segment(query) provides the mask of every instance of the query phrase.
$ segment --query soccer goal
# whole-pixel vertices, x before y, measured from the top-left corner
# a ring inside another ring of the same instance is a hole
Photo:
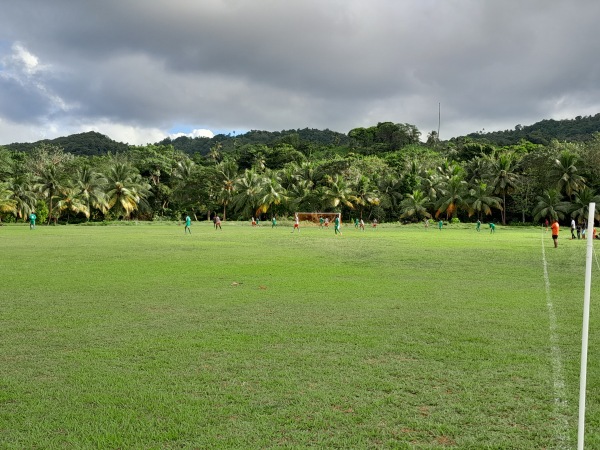
[[[340,224],[342,220],[341,217],[341,213],[327,212],[298,212],[294,213],[298,216],[299,221],[303,221],[312,222],[318,224],[320,223],[321,219],[328,219],[328,223],[333,223],[336,217],[340,217]]]

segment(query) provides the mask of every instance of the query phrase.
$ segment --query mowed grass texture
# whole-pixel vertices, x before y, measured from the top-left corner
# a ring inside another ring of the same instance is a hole
[[[245,223],[223,223],[223,231],[215,231],[210,223],[192,223],[192,235],[184,235],[182,224],[115,226],[0,227],[0,448],[487,448],[510,449],[571,448],[576,444],[585,254],[585,241],[570,241],[563,231],[558,249],[553,249],[550,235],[537,228],[498,228],[492,236],[486,226],[477,234],[472,226],[450,226],[440,230],[418,226],[385,225],[362,232],[345,225],[342,237],[316,227],[304,227],[298,235],[288,225],[252,227]],[[598,362],[600,270],[594,265],[591,309],[586,442],[590,448],[600,448],[600,366]],[[550,290],[546,291],[543,266],[545,256]]]

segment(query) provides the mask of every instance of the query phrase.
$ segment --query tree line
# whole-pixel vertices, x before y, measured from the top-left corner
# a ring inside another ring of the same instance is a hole
[[[341,212],[345,219],[360,217],[366,220],[414,222],[430,218],[459,221],[489,220],[504,223],[534,223],[548,218],[584,220],[590,201],[600,202],[600,133],[592,133],[586,140],[574,142],[552,140],[546,145],[523,140],[504,146],[467,137],[441,142],[434,130],[421,143],[421,133],[413,124],[384,122],[371,127],[353,129],[346,136],[327,130],[291,130],[280,134],[254,131],[239,136],[223,135],[202,139],[203,151],[189,151],[189,138],[139,146],[114,146],[103,153],[84,154],[71,146],[69,151],[54,142],[43,141],[24,149],[7,146],[0,149],[0,220],[5,222],[24,221],[33,210],[43,223],[123,220],[180,220],[186,213],[200,220],[219,214],[223,220],[246,220],[252,217],[290,217],[296,211]],[[102,140],[93,135],[96,144]]]

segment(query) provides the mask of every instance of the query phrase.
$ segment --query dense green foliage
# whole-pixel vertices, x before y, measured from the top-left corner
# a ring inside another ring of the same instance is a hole
[[[497,132],[476,133],[468,134],[468,138],[475,141],[481,141],[501,146],[510,145],[515,145],[524,140],[537,144],[548,145],[554,139],[561,141],[580,142],[584,142],[590,140],[594,133],[600,132],[600,113],[593,116],[578,116],[574,119],[560,120],[556,120],[550,119],[541,121],[529,126],[516,125],[514,130],[497,131]]]
[[[39,227],[31,232],[25,224],[0,227],[4,280],[0,290],[0,449],[58,448],[329,448],[528,449],[575,448],[585,242],[561,238],[559,248],[553,250],[550,235],[537,227],[499,227],[492,236],[486,228],[477,234],[473,226],[451,225],[442,230],[386,224],[363,232],[346,225],[342,236],[304,225],[300,234],[290,234],[291,227],[283,221],[275,228],[227,222],[219,232],[206,222],[192,222],[192,235],[184,235],[183,225],[79,226]],[[586,448],[600,448],[600,361],[589,357]],[[591,302],[590,356],[600,343],[599,303]],[[555,323],[550,323],[543,271],[546,262]],[[593,282],[592,299],[598,298],[600,284]]]
[[[127,151],[128,147],[127,144],[116,142],[106,136],[96,132],[91,131],[83,133],[71,135],[67,137],[61,137],[50,140],[44,140],[33,143],[15,143],[4,146],[10,150],[31,152],[41,145],[48,145],[57,147],[63,149],[65,152],[83,156],[91,156],[104,155],[108,153],[117,153]]]
[[[172,145],[175,149],[190,155],[198,154],[205,156],[209,154],[212,146],[218,145],[220,150],[227,153],[234,152],[236,148],[254,145],[264,145],[272,148],[284,144],[290,145],[306,154],[310,153],[311,147],[348,145],[350,141],[346,135],[328,130],[304,129],[286,130],[279,132],[272,132],[253,130],[240,135],[230,134],[226,135],[220,134],[211,139],[205,137],[191,138],[183,136],[173,139],[167,138],[157,144],[162,145]]]
[[[207,218],[219,214],[223,218],[246,220],[252,217],[290,216],[296,211],[318,211],[341,212],[344,218],[362,217],[367,220],[411,222],[431,218],[466,221],[479,219],[506,223],[535,221],[554,218],[582,221],[586,216],[585,201],[597,201],[600,187],[600,133],[595,133],[580,142],[562,142],[553,138],[547,145],[524,140],[505,146],[469,138],[440,142],[435,131],[428,134],[426,144],[420,141],[421,132],[414,125],[383,122],[371,127],[352,129],[347,136],[328,130],[291,130],[273,133],[253,131],[240,135],[219,135],[212,138],[179,138],[142,146],[124,146],[96,133],[86,133],[50,142],[44,141],[22,148],[15,144],[0,150],[0,219],[4,221],[24,220],[42,202],[47,211],[47,222],[96,221],[133,218],[146,220],[177,219],[186,214]],[[575,119],[572,123],[589,123],[589,119]]]

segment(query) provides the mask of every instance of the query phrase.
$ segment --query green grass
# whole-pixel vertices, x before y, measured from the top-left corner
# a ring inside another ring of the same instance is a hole
[[[349,225],[342,236],[310,226],[295,235],[288,226],[252,228],[244,223],[224,223],[222,231],[214,231],[209,223],[193,223],[191,236],[175,225],[106,226],[0,227],[0,448],[470,448],[527,449],[576,447],[585,242],[569,240],[563,231],[558,250],[540,229],[498,227],[495,236],[461,225],[426,230],[419,226],[384,225],[361,233]],[[586,443],[591,448],[600,447],[600,365],[598,361],[600,271],[595,264],[590,329]],[[566,398],[556,402],[551,345],[552,332],[558,345]],[[551,330],[542,265],[542,237],[544,241],[556,331]]]

